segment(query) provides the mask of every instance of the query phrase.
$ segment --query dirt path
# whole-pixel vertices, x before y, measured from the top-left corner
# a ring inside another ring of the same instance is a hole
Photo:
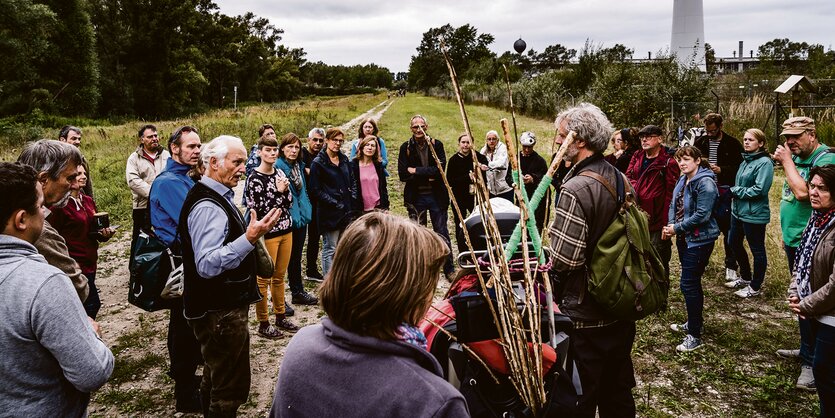
[[[168,355],[166,345],[168,311],[146,312],[129,304],[127,300],[128,278],[128,259],[130,240],[129,228],[124,228],[122,234],[100,249],[99,264],[97,281],[103,305],[97,319],[102,326],[103,339],[112,349],[116,357],[116,368],[111,379],[104,387],[94,394],[89,409],[90,416],[129,416],[134,417],[179,416],[200,416],[196,414],[175,414],[173,395],[173,381],[165,374],[168,370]],[[250,312],[251,343],[250,343],[252,383],[249,400],[239,410],[239,416],[262,417],[268,413],[281,359],[289,342],[289,337],[277,340],[269,340],[259,337],[256,332],[257,324],[253,305]],[[362,119],[372,117],[379,120],[395,99],[385,101],[341,126],[348,140],[353,138],[351,133]],[[324,313],[318,306],[294,306],[297,314],[292,319],[300,326],[315,324]],[[310,291],[315,291],[315,283],[306,281],[305,286]],[[239,204],[243,183],[236,190],[236,198]],[[286,299],[291,299],[288,289]]]

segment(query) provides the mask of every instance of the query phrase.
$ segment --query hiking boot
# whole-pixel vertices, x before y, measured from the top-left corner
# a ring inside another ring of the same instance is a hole
[[[724,282],[724,286],[727,288],[733,289],[748,286],[750,283],[750,281],[747,281],[740,278],[736,278],[736,279]]]
[[[788,359],[792,359],[799,358],[800,356],[800,350],[798,349],[780,349],[776,350],[776,354],[780,357]]]
[[[686,321],[685,323],[681,324],[672,324],[670,325],[670,329],[676,332],[688,333],[688,325]]]
[[[285,315],[286,317],[290,317],[294,316],[295,312],[294,308],[289,304],[285,301]]]
[[[681,352],[688,352],[697,349],[702,346],[701,339],[688,334],[685,337],[682,343],[676,347],[676,351]]]
[[[258,335],[268,339],[279,339],[284,337],[284,334],[278,329],[267,322],[265,323],[262,322],[259,326],[258,331]]]
[[[292,296],[292,303],[302,305],[318,305],[318,298],[314,296],[307,292],[303,292],[294,294]]]
[[[761,292],[759,290],[755,290],[749,285],[744,288],[734,292],[735,295],[742,298],[749,298],[758,296]]]
[[[812,367],[804,365],[801,368],[801,372],[797,380],[796,384],[796,388],[808,391],[816,392],[815,379],[813,373]]]

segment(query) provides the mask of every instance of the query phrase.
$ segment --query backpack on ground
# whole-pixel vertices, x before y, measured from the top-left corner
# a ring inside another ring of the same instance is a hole
[[[656,249],[652,246],[648,226],[647,216],[634,202],[634,195],[625,191],[625,181],[622,174],[618,172],[616,189],[602,176],[589,170],[578,174],[594,179],[603,184],[617,202],[619,209],[612,221],[593,248],[589,248],[590,255],[587,259],[588,291],[597,303],[620,319],[639,320],[649,315],[666,309],[670,284],[668,274]]]

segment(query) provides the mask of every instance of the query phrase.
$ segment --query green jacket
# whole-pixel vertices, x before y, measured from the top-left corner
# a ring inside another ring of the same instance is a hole
[[[743,153],[743,161],[736,175],[735,184],[731,189],[733,196],[732,215],[744,222],[756,224],[766,224],[770,222],[770,212],[768,194],[772,185],[774,168],[772,161],[767,152],[763,152]]]

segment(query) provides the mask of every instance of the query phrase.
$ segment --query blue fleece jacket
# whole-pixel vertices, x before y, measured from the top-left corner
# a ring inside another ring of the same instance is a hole
[[[187,174],[191,167],[180,163],[171,158],[167,162],[165,170],[155,179],[152,185],[149,198],[149,205],[151,217],[151,223],[157,236],[169,247],[175,242],[177,227],[183,202],[190,189],[194,186],[194,182]]]
[[[308,195],[306,182],[304,174],[305,166],[304,162],[300,158],[296,160],[301,174],[301,187],[297,189],[291,180],[290,185],[290,189],[292,197],[292,204],[290,210],[294,229],[301,228],[309,224],[312,219],[312,205]],[[274,164],[275,169],[281,170],[289,179],[292,171],[290,164],[284,157],[279,157]]]
[[[709,169],[700,166],[689,183],[686,176],[681,176],[674,189],[668,216],[669,221],[674,223],[674,228],[677,235],[684,234],[688,248],[700,246],[716,240],[720,233],[717,222],[713,217],[712,213],[718,197],[718,190],[715,174]],[[677,198],[684,188],[683,204],[684,214],[682,222],[675,222],[675,215],[677,207]]]

